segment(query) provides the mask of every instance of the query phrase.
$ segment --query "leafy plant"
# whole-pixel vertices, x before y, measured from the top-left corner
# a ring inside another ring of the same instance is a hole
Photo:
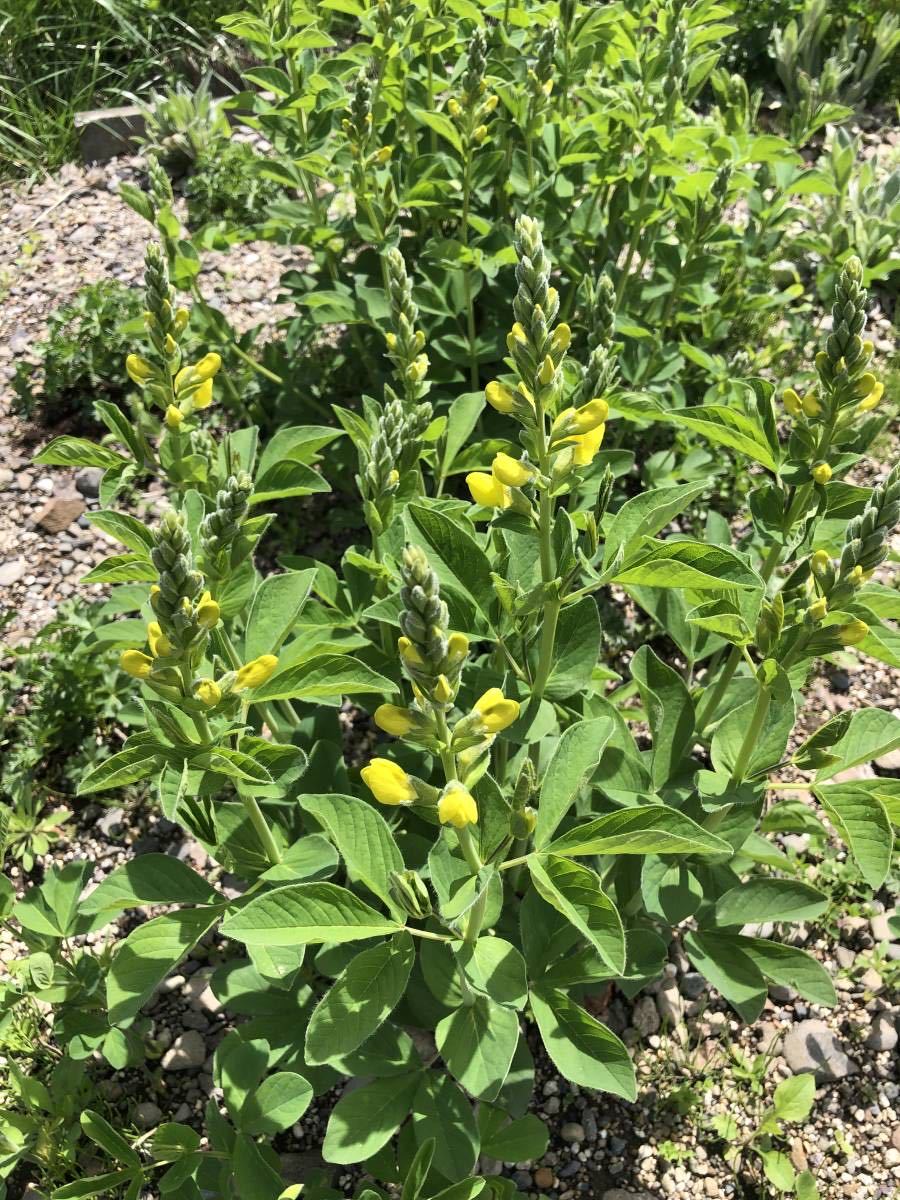
[[[162,91],[153,92],[146,103],[141,106],[145,121],[144,145],[171,175],[181,175],[194,166],[200,158],[218,152],[230,136],[230,128],[225,111],[225,101],[212,96],[209,74],[194,88],[180,82]]]
[[[197,228],[212,222],[225,221],[238,227],[258,222],[264,214],[268,206],[284,194],[283,186],[262,173],[266,160],[257,155],[246,143],[229,141],[219,147],[208,146],[198,152],[192,171],[184,185],[184,193],[188,201],[191,226]]]
[[[104,280],[80,288],[72,299],[50,315],[46,337],[34,347],[39,363],[37,368],[21,361],[17,364],[14,385],[20,410],[29,415],[39,406],[56,420],[69,415],[82,422],[91,420],[93,401],[99,396],[121,397],[123,387],[118,383],[116,346],[124,335],[123,329],[141,316],[140,301],[134,290],[114,281]]]

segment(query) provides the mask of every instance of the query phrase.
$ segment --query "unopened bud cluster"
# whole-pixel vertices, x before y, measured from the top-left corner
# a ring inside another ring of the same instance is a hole
[[[392,329],[386,336],[387,353],[394,367],[395,375],[406,399],[411,403],[421,399],[428,392],[427,375],[430,360],[424,352],[426,341],[424,332],[417,328],[419,312],[412,293],[412,284],[407,272],[403,256],[398,249],[392,248],[386,252],[387,270]]]
[[[470,43],[467,67],[462,80],[462,89],[458,97],[451,97],[447,104],[447,112],[459,130],[464,145],[469,150],[485,144],[489,137],[489,121],[499,102],[497,94],[489,92],[485,79],[487,47],[484,31],[480,27],[475,30]]]

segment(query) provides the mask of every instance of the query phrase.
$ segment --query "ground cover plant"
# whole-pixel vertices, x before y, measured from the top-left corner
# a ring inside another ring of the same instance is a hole
[[[309,244],[310,270],[284,282],[296,299],[284,359],[316,353],[300,423],[284,423],[291,409],[248,402],[241,379],[263,377],[275,396],[286,381],[233,335],[198,289],[203,252],[247,237],[247,211],[201,232],[181,229],[162,162],[149,158],[147,191],[122,190],[149,224],[140,334],[118,349],[136,397],[129,413],[110,397],[94,403],[104,438],[56,437],[36,458],[41,465],[102,470],[95,524],[122,545],[83,580],[112,586],[97,639],[117,652],[128,683],[124,746],[84,770],[77,790],[87,798],[138,785],[210,855],[214,874],[157,852],[130,858],[90,891],[91,861],[53,865],[20,896],[3,881],[0,914],[24,948],[0,994],[1,1033],[21,1038],[49,1003],[58,1062],[13,1074],[14,1107],[0,1118],[0,1173],[42,1159],[48,1124],[94,1143],[98,1170],[58,1184],[53,1195],[288,1196],[273,1142],[337,1087],[320,1149],[326,1163],[352,1170],[358,1197],[516,1197],[513,1179],[478,1172],[482,1158],[521,1163],[543,1155],[548,1130],[531,1109],[536,1053],[573,1084],[632,1100],[638,1088],[628,1047],[591,1011],[591,999],[611,985],[629,998],[662,975],[674,934],[690,962],[746,1022],[759,1016],[771,987],[788,987],[820,1007],[835,1003],[834,983],[819,961],[782,934],[826,912],[831,898],[801,877],[768,836],[798,827],[793,791],[805,793],[804,821],[842,839],[865,885],[877,891],[889,876],[900,801],[897,780],[844,774],[900,746],[900,720],[885,708],[849,710],[798,735],[798,714],[817,661],[852,653],[896,667],[898,594],[883,571],[900,515],[900,466],[867,487],[848,478],[881,437],[897,406],[868,330],[869,284],[891,277],[890,248],[876,229],[860,258],[835,225],[797,253],[831,251],[814,280],[776,287],[772,270],[808,191],[849,202],[850,189],[807,167],[797,148],[845,110],[830,99],[795,111],[785,136],[756,129],[756,101],[716,64],[731,27],[718,5],[610,6],[358,5],[342,0],[313,11],[274,4],[224,22],[257,49],[255,118],[274,144],[260,177],[300,193],[267,205],[255,232]],[[211,935],[226,948],[210,987],[237,1022],[217,1047],[203,1133],[171,1117],[136,1140],[86,1100],[80,1123],[54,1097],[83,1084],[96,1062],[123,1071],[147,1055],[148,1002],[185,956]],[[787,1158],[781,1125],[807,1116],[810,1082],[783,1084],[730,1157],[747,1183],[812,1200],[816,1181]],[[277,507],[306,513],[334,486],[354,508],[356,534],[335,568],[275,539]],[[154,519],[140,520],[128,505],[134,491],[162,481],[167,506]],[[383,736],[361,767],[347,719]],[[642,634],[611,650],[606,625],[628,629],[639,610]],[[118,942],[103,935],[114,919],[151,908]],[[321,328],[339,323],[346,335],[322,353]],[[832,140],[833,171],[844,178],[847,144]],[[340,1195],[312,1178],[303,1197]],[[894,221],[891,195],[879,207],[884,230]]]

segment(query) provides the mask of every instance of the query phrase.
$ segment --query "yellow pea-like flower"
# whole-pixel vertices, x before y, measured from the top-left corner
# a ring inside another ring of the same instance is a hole
[[[783,393],[782,397],[785,409],[790,416],[799,416],[803,408],[801,400],[797,392],[792,388],[786,388]]]
[[[211,405],[213,398],[213,382],[211,377],[203,382],[191,398],[195,409],[205,409]]]
[[[847,580],[851,585],[855,587],[860,585],[865,581],[866,575],[861,565],[856,564],[847,575]]]
[[[824,598],[820,598],[810,605],[807,611],[811,619],[817,622],[823,620],[828,610],[827,600]]]
[[[197,376],[202,382],[212,378],[221,369],[222,363],[221,357],[217,352],[208,353],[194,365],[193,369]]]
[[[563,322],[556,327],[553,336],[552,343],[557,350],[563,351],[567,350],[571,343],[571,329],[567,323]]]
[[[446,675],[441,674],[438,678],[433,690],[433,698],[437,703],[447,705],[453,700],[454,693],[453,689]]]
[[[478,812],[476,803],[470,792],[461,784],[457,782],[451,782],[445,789],[438,802],[438,815],[442,824],[448,824],[460,830],[478,821]]]
[[[821,414],[822,406],[813,393],[809,393],[801,401],[803,412],[807,417],[812,418]]]
[[[604,439],[606,425],[602,423],[590,432],[567,439],[567,441],[573,444],[573,465],[578,466],[585,466],[590,464],[598,453]]]
[[[184,419],[184,415],[177,406],[170,404],[167,407],[164,418],[166,426],[171,430],[175,430],[179,428]]]
[[[838,637],[843,645],[856,645],[863,641],[869,632],[869,626],[863,621],[854,617],[852,620],[840,626],[837,630]]]
[[[137,650],[125,650],[120,656],[119,662],[122,669],[132,676],[140,679],[147,678],[151,673],[153,661],[149,656]]]
[[[490,114],[496,109],[499,102],[499,98],[497,94],[492,94],[486,98],[484,102],[483,111],[486,114]]]
[[[195,687],[195,693],[204,705],[211,708],[216,706],[222,700],[222,691],[220,686],[212,679],[203,679],[198,682]]]
[[[539,382],[544,386],[550,385],[554,377],[556,368],[551,357],[546,355],[541,366],[538,376]]]
[[[515,459],[503,452],[499,452],[494,458],[492,464],[492,475],[501,483],[509,487],[522,487],[534,478],[535,472],[534,467]]]
[[[448,102],[447,108],[451,116],[455,118],[459,117],[462,112],[462,108],[459,102],[455,98],[451,98]]]
[[[378,150],[374,157],[375,164],[383,165],[389,162],[392,156],[393,150],[392,145],[385,145]]]
[[[816,483],[823,485],[829,482],[832,476],[832,470],[829,464],[825,462],[820,462],[813,467],[811,472],[812,476]]]
[[[151,653],[154,658],[170,656],[172,652],[172,647],[170,642],[163,632],[159,623],[154,621],[149,623],[147,628],[148,632],[148,642],[150,647]]]
[[[501,690],[495,687],[488,690],[475,702],[474,711],[478,714],[485,731],[492,734],[498,733],[514,723],[519,718],[520,706],[517,701],[506,698]]]
[[[152,364],[141,356],[136,354],[129,354],[125,361],[126,371],[132,381],[137,384],[141,385],[149,381],[154,376],[155,372]]]
[[[573,433],[581,435],[591,432],[607,420],[609,413],[609,407],[606,401],[599,398],[595,398],[585,405],[575,410],[573,421],[575,425]]]
[[[409,776],[397,763],[377,756],[360,772],[363,780],[374,796],[380,803],[392,806],[408,804],[417,800],[417,794]]]
[[[516,403],[513,393],[506,387],[498,381],[492,381],[485,389],[485,397],[488,403],[499,412],[506,414],[512,412],[515,407]]]
[[[528,344],[528,340],[526,332],[521,323],[517,321],[512,326],[509,337],[517,344],[523,346]]]
[[[472,472],[466,475],[466,484],[475,503],[485,507],[504,508],[508,507],[511,502],[508,488],[492,475],[484,472]]]
[[[459,633],[451,633],[448,639],[448,650],[447,657],[449,665],[452,667],[458,666],[467,657],[469,649],[469,640],[466,635]]]
[[[200,624],[203,628],[210,630],[218,623],[221,613],[219,604],[213,599],[208,591],[204,591],[198,603],[197,610],[197,617]]]
[[[403,661],[409,666],[415,668],[419,668],[424,667],[424,662],[418,650],[408,637],[402,636],[398,639],[398,651]]]
[[[875,375],[870,372],[865,372],[856,383],[855,388],[856,395],[860,398],[866,398],[872,391],[878,382]]]
[[[392,352],[396,350],[398,342],[396,334],[392,332],[387,332],[385,339],[388,350]]]
[[[481,124],[473,131],[473,140],[479,145],[484,143],[488,135],[488,128],[486,124]]]
[[[827,570],[830,565],[831,560],[827,550],[820,549],[815,551],[811,557],[810,564],[814,573],[819,574]]]
[[[277,666],[278,660],[276,656],[267,654],[258,657],[245,664],[238,670],[233,689],[236,692],[259,687],[272,676]]]
[[[373,719],[380,729],[396,737],[401,737],[412,731],[416,726],[416,721],[408,708],[386,703],[379,706],[373,715]]]
[[[871,391],[861,400],[858,406],[858,411],[863,412],[873,411],[879,404],[884,392],[884,383],[877,381]]]

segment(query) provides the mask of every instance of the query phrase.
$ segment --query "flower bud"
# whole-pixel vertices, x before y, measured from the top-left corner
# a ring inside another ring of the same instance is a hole
[[[884,392],[884,385],[880,380],[858,405],[858,411],[863,412],[868,412],[874,410],[879,404]]]
[[[421,668],[425,666],[424,661],[415,646],[408,637],[402,636],[398,639],[398,651],[402,660],[408,667],[415,668]]]
[[[498,381],[492,381],[485,389],[485,396],[488,403],[498,411],[505,414],[512,412],[517,404],[511,391]]]
[[[151,654],[154,658],[167,657],[172,654],[172,646],[168,639],[163,632],[158,622],[150,622],[147,627],[148,635],[148,641],[150,648]]]
[[[812,603],[807,610],[807,615],[811,621],[818,623],[822,621],[826,615],[828,610],[827,600],[823,597]]]
[[[200,625],[207,630],[211,630],[218,622],[220,618],[220,606],[211,596],[210,591],[204,591],[198,603],[197,610],[197,618]]]
[[[171,430],[178,430],[184,419],[184,415],[176,405],[168,404],[164,417],[165,424]]]
[[[866,638],[869,632],[869,626],[863,621],[854,617],[852,620],[839,627],[836,631],[841,643],[846,646],[859,644]]]
[[[395,762],[376,756],[361,772],[362,779],[379,803],[392,806],[409,804],[417,800],[417,793],[408,774]]]
[[[137,384],[142,385],[152,379],[156,373],[153,365],[141,356],[136,354],[129,354],[125,361],[126,371],[132,381]]]
[[[482,472],[472,472],[466,475],[466,483],[474,502],[484,507],[505,508],[511,504],[511,499],[508,488],[492,475]]]
[[[527,346],[528,342],[528,338],[525,330],[521,323],[517,321],[513,325],[507,339],[508,345],[511,351],[513,347],[509,345],[510,340],[515,344],[522,346]]]
[[[537,822],[537,811],[529,805],[522,809],[512,811],[510,815],[510,832],[516,839],[527,840],[532,834]]]
[[[488,135],[488,128],[486,124],[481,124],[473,131],[473,139],[478,145],[483,144]]]
[[[374,162],[378,165],[383,165],[389,162],[392,156],[393,148],[391,145],[386,145],[379,149],[374,156]]]
[[[811,568],[814,574],[820,575],[826,572],[830,566],[831,560],[827,550],[820,549],[815,551],[811,557],[810,562]]]
[[[175,312],[173,318],[173,322],[176,332],[180,334],[184,330],[188,323],[190,314],[186,307],[179,307]]]
[[[802,408],[805,415],[809,418],[813,418],[819,415],[822,411],[822,407],[812,391],[802,399]]]
[[[402,737],[414,730],[417,726],[417,721],[414,713],[407,708],[392,704],[385,703],[379,706],[373,715],[373,719],[380,729],[396,737]]]
[[[873,390],[878,382],[874,374],[870,372],[864,372],[855,385],[854,389],[857,396],[862,399],[868,396]]]
[[[538,376],[539,382],[544,386],[549,385],[553,380],[556,369],[552,359],[549,355],[546,355],[541,366]]]
[[[459,102],[454,98],[450,98],[447,107],[449,112],[452,117],[457,118],[462,114],[462,108]]]
[[[470,792],[460,782],[452,781],[445,788],[438,802],[438,816],[442,824],[449,824],[457,829],[461,829],[478,821],[478,812],[476,803]]]
[[[571,330],[568,324],[563,322],[558,325],[553,333],[552,344],[553,348],[558,351],[564,351],[568,349],[571,343]]]
[[[501,483],[509,487],[522,487],[533,479],[535,474],[535,469],[530,465],[517,460],[505,453],[499,452],[494,458],[492,464],[492,475]]]
[[[385,337],[387,347],[390,352],[393,352],[397,349],[398,341],[396,334],[392,332],[388,332]]]
[[[851,586],[856,587],[860,586],[864,582],[867,573],[863,569],[861,565],[857,563],[846,576],[846,580]]]
[[[202,679],[195,684],[194,691],[198,699],[205,705],[210,708],[214,707],[222,700],[222,690],[218,683],[211,679]]]
[[[453,633],[449,636],[447,644],[448,646],[447,659],[448,665],[451,669],[457,667],[466,659],[469,649],[469,639],[463,633]]]
[[[434,701],[442,705],[446,705],[452,702],[454,695],[454,690],[446,676],[442,673],[438,678],[432,693]]]
[[[175,340],[171,334],[167,334],[164,343],[164,347],[166,354],[170,357],[174,356],[178,348]]]
[[[426,884],[415,870],[408,869],[401,872],[391,871],[389,894],[398,907],[412,918],[421,920],[427,918],[433,911],[432,901]]]
[[[232,690],[237,692],[258,687],[264,683],[272,676],[276,669],[278,660],[274,655],[267,654],[258,657],[243,665],[238,671]]]
[[[497,94],[492,94],[484,100],[483,107],[483,111],[485,115],[488,115],[496,109],[499,102],[499,98]]]
[[[829,482],[832,476],[832,470],[830,466],[827,462],[820,462],[813,467],[811,472],[812,476],[816,483],[823,485]]]
[[[140,679],[146,678],[150,675],[153,665],[153,659],[136,649],[123,651],[119,660],[120,667],[130,675]]]

